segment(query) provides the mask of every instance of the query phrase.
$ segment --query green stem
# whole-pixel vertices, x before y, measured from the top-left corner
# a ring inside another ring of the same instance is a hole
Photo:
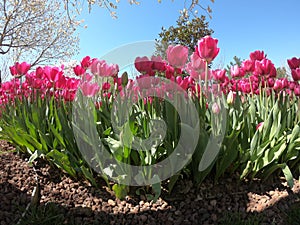
[[[208,92],[208,63],[206,60],[205,67],[205,91]]]

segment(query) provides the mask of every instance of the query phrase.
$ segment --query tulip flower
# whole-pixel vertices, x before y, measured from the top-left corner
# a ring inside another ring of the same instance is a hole
[[[152,55],[151,60],[153,63],[153,67],[152,65],[153,70],[158,70],[156,71],[162,72],[166,70],[166,64],[161,57],[162,56],[153,56]]]
[[[81,67],[85,69],[87,69],[89,66],[90,68],[90,66],[95,59],[91,59],[90,56],[87,56],[83,58],[81,62]]]
[[[188,58],[188,48],[184,46],[180,45],[172,46],[171,44],[166,51],[167,57],[168,62],[173,66],[177,68],[183,68]]]
[[[296,96],[300,96],[300,85],[296,85],[294,88],[294,93]]]
[[[292,69],[291,72],[292,76],[294,80],[295,81],[299,81],[300,79],[300,68],[295,68],[297,69]]]
[[[83,95],[88,97],[92,97],[96,95],[99,92],[100,88],[98,84],[96,83],[85,82],[87,81],[84,82],[80,84],[80,88],[82,92]]]
[[[230,90],[227,96],[227,104],[231,105],[231,103],[232,105],[236,97],[236,92],[234,92]]]
[[[288,59],[287,62],[291,70],[296,69],[300,67],[300,58],[293,57],[292,59]]]
[[[102,89],[102,90],[106,90],[106,91],[110,89],[111,88],[111,84],[107,82],[105,82],[104,84],[103,82]]]
[[[218,54],[220,49],[217,47],[218,41],[218,40],[213,38],[209,36],[205,36],[205,37],[198,41],[198,45],[196,47],[195,51],[198,56],[203,59],[209,63],[214,60],[214,59]]]
[[[57,82],[63,75],[63,70],[62,72],[61,68],[57,67],[51,67],[48,66],[44,67],[44,73],[46,77],[49,81],[53,83],[53,82]]]
[[[247,73],[248,72],[253,72],[254,70],[254,61],[253,61],[249,59],[246,59],[248,60],[243,61],[241,65],[242,70]]]
[[[151,76],[155,75],[155,73],[153,69],[153,61],[149,60],[149,58],[145,56],[143,57],[138,57],[136,58],[134,63],[135,67],[139,72],[143,74],[147,74]]]
[[[265,55],[264,52],[265,51],[261,51],[257,50],[251,53],[250,54],[250,59],[253,61],[257,61],[255,60],[260,61],[262,60],[267,57]]]
[[[224,69],[219,69],[211,71],[212,75],[216,81],[224,82],[226,77],[226,70]]]
[[[114,64],[109,64],[104,60],[94,60],[90,66],[91,72],[95,75],[97,75],[103,77],[114,77],[118,74],[119,70],[119,69],[118,65]]]
[[[205,77],[206,63],[204,59],[200,58],[198,54],[194,52],[191,56],[190,58],[191,62],[186,65],[186,69],[190,76],[196,80],[199,80],[200,77],[203,81]]]
[[[86,71],[87,70],[83,69],[85,68],[79,65],[76,65],[73,69],[74,72],[76,76],[80,76],[84,74]]]
[[[213,102],[212,108],[212,112],[215,114],[219,114],[220,113],[220,109],[219,105],[215,102],[214,104]]]
[[[18,61],[15,65],[17,72],[19,75],[25,75],[29,70],[31,66],[31,65],[26,62],[18,63]]]
[[[245,74],[244,70],[240,67],[237,65],[235,65],[230,68],[230,73],[233,78],[236,77],[243,77]]]

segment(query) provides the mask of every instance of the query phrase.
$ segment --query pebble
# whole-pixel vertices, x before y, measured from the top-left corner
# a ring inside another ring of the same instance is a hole
[[[107,202],[109,206],[115,207],[114,206],[116,205],[115,201],[114,201],[111,199],[110,198]]]
[[[161,224],[165,225],[184,224],[217,224],[222,214],[230,208],[231,212],[240,212],[244,215],[248,212],[261,210],[261,214],[271,217],[266,217],[267,222],[271,225],[271,219],[278,221],[280,210],[289,210],[291,204],[295,197],[289,196],[287,191],[280,188],[281,192],[273,187],[261,185],[254,182],[251,188],[252,193],[247,194],[246,190],[250,190],[247,184],[237,185],[235,178],[230,178],[231,181],[225,180],[219,184],[226,184],[226,189],[220,185],[213,186],[209,183],[203,183],[199,189],[193,187],[184,197],[184,201],[180,200],[164,200],[164,198],[159,198],[157,202],[149,202],[143,197],[139,199],[134,196],[126,196],[125,200],[114,200],[110,192],[105,188],[93,188],[83,182],[74,181],[61,173],[51,169],[47,164],[40,168],[43,177],[40,178],[43,183],[42,188],[42,203],[53,202],[63,209],[66,214],[79,224],[131,224],[135,225],[140,224]],[[14,224],[14,218],[20,216],[21,213],[18,208],[25,208],[30,198],[30,194],[35,183],[32,177],[33,172],[27,163],[13,154],[1,154],[0,159],[0,225]],[[293,192],[299,193],[300,186],[296,180]],[[208,200],[205,196],[217,196],[216,199],[212,199]],[[178,193],[173,192],[175,196],[183,197]],[[260,193],[266,193],[266,189],[271,197]],[[177,183],[184,187],[184,181]],[[245,191],[245,193],[235,194],[235,192]],[[265,210],[267,205],[271,206],[268,210]],[[198,194],[201,198],[197,199]],[[272,206],[276,204],[276,208]]]

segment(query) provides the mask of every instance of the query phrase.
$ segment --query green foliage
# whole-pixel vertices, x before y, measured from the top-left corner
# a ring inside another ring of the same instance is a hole
[[[200,17],[196,17],[191,19],[189,18],[178,18],[177,23],[176,21],[176,26],[172,26],[167,29],[163,28],[161,32],[159,33],[159,37],[156,41],[156,54],[161,56],[165,58],[166,50],[169,45],[175,45],[179,44],[188,47],[191,54],[193,52],[198,41],[203,37],[207,35],[211,35],[213,33],[213,29],[209,29],[209,25],[204,15]]]
[[[16,145],[18,150],[22,152],[30,155],[29,163],[31,163],[38,158],[43,158],[48,160],[49,162],[75,178],[79,176],[85,176],[91,183],[96,184],[95,179],[92,174],[91,170],[83,159],[76,143],[72,128],[72,122],[71,118],[72,106],[71,102],[65,102],[62,100],[55,100],[54,97],[49,97],[41,98],[40,96],[36,96],[35,101],[30,98],[23,97],[20,101],[17,97],[14,103],[7,105],[4,111],[2,111],[2,116],[0,122],[0,126],[2,129],[0,132],[2,138]]]

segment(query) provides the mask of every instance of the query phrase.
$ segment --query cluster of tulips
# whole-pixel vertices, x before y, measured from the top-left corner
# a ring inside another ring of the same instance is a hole
[[[258,95],[262,92],[268,95],[273,91],[278,92],[285,92],[290,95],[300,96],[300,86],[298,82],[300,79],[300,58],[295,57],[287,61],[291,71],[292,81],[288,77],[276,78],[276,68],[270,59],[267,59],[264,51],[257,51],[250,53],[250,58],[243,61],[241,65],[235,65],[231,67],[230,71],[223,69],[210,70],[208,66],[220,52],[217,46],[218,40],[208,36],[200,40],[189,60],[189,52],[187,47],[179,45],[173,46],[169,46],[167,50],[167,60],[163,60],[160,56],[146,57],[137,57],[134,63],[135,67],[140,74],[137,79],[147,76],[162,76],[175,82],[183,89],[195,93],[201,91],[201,81],[206,83],[206,88],[213,89],[217,84],[225,94],[231,93],[235,96],[237,92],[248,94],[254,94]],[[64,66],[58,67],[52,66],[39,67],[30,72],[30,64],[24,62],[15,64],[9,68],[14,79],[1,84],[0,93],[0,103],[3,104],[13,100],[17,95],[31,96],[33,92],[39,91],[42,97],[46,94],[69,101],[74,100],[78,87],[82,90],[84,95],[89,96],[93,96],[100,92],[110,97],[113,89],[121,92],[125,87],[123,78],[118,76],[119,69],[118,65],[106,63],[104,60],[92,59],[88,56],[83,58],[79,65],[75,66],[73,70],[76,77],[72,76],[68,76],[64,74]],[[94,77],[111,78],[106,81],[101,83],[101,87]],[[125,82],[129,85],[134,81],[130,80]]]
[[[178,140],[177,115],[167,103],[160,101],[160,108],[151,106],[153,99],[149,94],[143,97],[139,91],[149,87],[144,78],[165,78],[158,86],[150,89],[155,91],[157,97],[162,98],[171,91],[166,80],[174,82],[194,101],[202,121],[199,142],[189,165],[187,166],[196,182],[200,182],[212,172],[217,178],[229,170],[233,171],[238,170],[241,177],[254,176],[260,172],[269,175],[280,168],[292,184],[290,168],[295,169],[298,165],[298,149],[300,149],[300,140],[296,139],[300,132],[297,101],[300,94],[300,59],[296,57],[286,60],[291,72],[284,77],[277,77],[276,67],[263,51],[255,51],[239,65],[235,65],[228,69],[210,69],[213,61],[219,53],[218,40],[207,36],[200,40],[191,56],[187,47],[179,45],[168,47],[165,60],[158,56],[135,58],[134,65],[138,73],[135,79],[129,79],[126,72],[120,75],[118,65],[87,56],[73,68],[73,74],[66,74],[63,66],[48,66],[31,69],[31,65],[25,62],[17,63],[9,68],[13,79],[1,84],[0,91],[1,120],[2,136],[17,145],[22,145],[23,151],[32,154],[32,160],[44,154],[59,167],[73,176],[79,171],[94,184],[93,171],[82,159],[71,132],[72,128],[67,107],[73,103],[79,91],[84,96],[92,100],[96,107],[97,124],[103,126],[97,128],[107,147],[120,146],[110,152],[123,162],[146,165],[167,157]],[[121,148],[119,135],[113,133],[109,114],[111,105],[118,96],[123,96],[131,90],[143,99],[143,104],[150,107],[137,106],[136,116],[147,114],[130,125],[133,133],[148,137],[150,129],[146,122],[159,115],[168,121],[168,125],[173,128],[166,139],[156,152],[151,151],[145,155],[128,150],[128,147]],[[223,127],[225,134],[218,156],[204,172],[197,170],[212,131],[214,118],[210,113],[218,115],[222,107],[226,112],[227,123]],[[224,105],[208,100],[209,92],[227,100]],[[122,190],[128,190],[127,187],[119,186]],[[15,127],[19,127],[18,132],[14,131]],[[43,115],[46,119],[39,120]],[[69,128],[63,129],[63,124]],[[25,123],[20,120],[24,117]],[[28,111],[32,105],[33,109]],[[9,118],[15,116],[14,120]]]

